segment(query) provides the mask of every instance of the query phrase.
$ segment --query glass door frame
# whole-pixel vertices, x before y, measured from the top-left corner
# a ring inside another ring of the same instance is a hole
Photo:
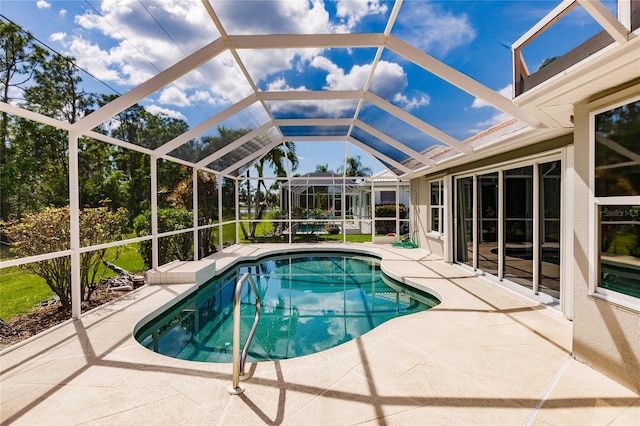
[[[551,303],[560,301],[560,309],[564,312],[569,304],[565,304],[564,299],[572,297],[565,289],[567,276],[563,271],[571,267],[571,262],[567,263],[569,256],[562,253],[571,247],[565,243],[568,237],[565,229],[567,205],[570,201],[565,196],[568,182],[566,178],[567,156],[564,148],[558,151],[544,153],[510,162],[502,163],[483,168],[476,169],[452,176],[452,185],[453,191],[451,214],[453,218],[452,234],[452,261],[457,264],[517,291],[530,297],[540,298],[543,303]],[[533,264],[532,277],[533,281],[531,290],[504,278],[505,262],[504,258],[505,248],[505,240],[504,209],[505,171],[531,165],[533,169]],[[559,299],[540,292],[541,233],[540,190],[540,165],[560,160],[561,168],[560,201],[560,215],[562,226],[560,234],[560,282]],[[480,176],[498,172],[498,276],[493,275],[478,268],[478,201],[478,183]],[[459,248],[458,228],[458,180],[473,177],[472,203],[473,231],[472,229],[473,267],[457,260],[456,254]]]

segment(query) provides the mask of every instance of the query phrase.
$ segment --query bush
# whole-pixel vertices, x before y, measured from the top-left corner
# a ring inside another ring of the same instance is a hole
[[[381,218],[396,218],[396,204],[379,204],[375,206],[375,213],[376,219]],[[380,220],[376,222],[376,233],[381,234],[396,233],[396,222],[389,220]],[[407,207],[403,204],[398,204],[398,214],[400,219],[403,219],[407,217]]]
[[[10,241],[11,249],[19,258],[70,250],[70,207],[62,208],[50,208],[34,213],[25,213],[20,220],[2,224],[2,230]],[[83,247],[96,245],[120,239],[127,221],[127,211],[123,207],[113,212],[106,207],[88,208],[80,211],[80,242]],[[63,257],[20,265],[20,269],[42,277],[50,288],[55,292],[65,310],[71,310],[71,264],[69,255]],[[80,254],[80,264],[81,300],[90,300],[94,283],[99,279],[97,266],[102,262],[107,249],[100,249]]]
[[[183,233],[163,238],[163,249],[159,251],[159,264],[161,265],[176,259],[187,260],[193,259],[193,241],[191,233]],[[185,209],[179,208],[165,208],[157,210],[158,218],[158,228],[165,231],[187,229],[193,227],[193,216],[191,212]],[[145,236],[151,234],[151,212],[147,210],[134,219],[134,230],[138,236]],[[152,260],[152,241],[149,240],[140,242],[139,249],[146,268],[151,268]]]
[[[375,206],[375,214],[376,218],[385,217],[392,218],[396,217],[396,204],[379,204]],[[406,218],[408,212],[407,207],[403,204],[399,204],[398,208],[399,214],[399,218],[402,219]]]

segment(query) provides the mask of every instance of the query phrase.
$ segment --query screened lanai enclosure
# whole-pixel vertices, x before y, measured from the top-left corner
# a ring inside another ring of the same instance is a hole
[[[284,217],[289,223],[280,223],[280,227],[276,232],[292,235],[291,242],[298,236],[302,240],[308,240],[307,236],[317,239],[319,235],[343,235],[342,240],[347,241],[347,236],[353,236],[348,241],[374,241],[390,237],[396,240],[400,237],[409,238],[409,186],[406,180],[383,178],[381,173],[368,177],[351,177],[339,176],[331,172],[313,172],[292,179],[288,182],[280,185],[280,211],[291,216]]]
[[[494,19],[472,29],[467,8],[486,9],[487,16],[510,16],[531,2],[328,1],[324,2],[199,0],[114,2],[89,0],[45,2],[3,1],[0,15],[5,59],[3,63],[2,136],[2,269],[19,267],[41,276],[55,265],[61,298],[78,318],[82,300],[90,293],[102,259],[126,267],[126,252],[138,253],[141,259],[135,268],[144,271],[178,260],[199,260],[241,242],[352,241],[395,242],[428,231],[418,221],[425,194],[410,190],[409,181],[429,173],[443,173],[452,166],[485,158],[491,153],[566,133],[571,120],[566,110],[521,106],[513,98],[535,87],[539,64],[573,49],[584,40],[604,32],[617,40],[616,5],[609,2],[573,1],[547,3],[548,11],[524,13],[513,34],[496,34]],[[574,17],[590,21],[578,31],[559,25],[554,35],[565,34],[550,52],[547,36],[539,36],[538,21],[556,14],[569,23]],[[430,201],[429,228],[442,233],[448,224],[442,209],[452,195],[442,187]],[[314,172],[314,166],[331,163],[325,174]]]

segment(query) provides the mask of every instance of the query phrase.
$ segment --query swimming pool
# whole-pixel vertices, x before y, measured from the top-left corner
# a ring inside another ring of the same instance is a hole
[[[292,358],[322,351],[349,341],[394,318],[428,309],[440,303],[436,298],[424,292],[404,286],[389,278],[380,271],[380,262],[377,258],[341,253],[324,254],[314,253],[300,253],[284,256],[268,257],[254,263],[245,263],[203,285],[198,291],[171,307],[142,327],[134,336],[142,345],[155,352],[181,359],[206,362],[232,362],[232,334],[234,285],[239,276],[247,272],[251,274],[262,299],[261,318],[248,353],[247,361],[260,361]],[[253,322],[255,313],[255,296],[246,285],[241,298],[241,334],[245,340]]]

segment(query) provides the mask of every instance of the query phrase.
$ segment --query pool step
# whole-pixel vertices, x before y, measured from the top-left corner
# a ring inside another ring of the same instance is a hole
[[[172,284],[195,283],[201,284],[205,282],[215,274],[216,268],[216,262],[212,259],[205,259],[197,261],[174,261],[159,267],[157,271],[149,270],[144,277],[147,284]]]

